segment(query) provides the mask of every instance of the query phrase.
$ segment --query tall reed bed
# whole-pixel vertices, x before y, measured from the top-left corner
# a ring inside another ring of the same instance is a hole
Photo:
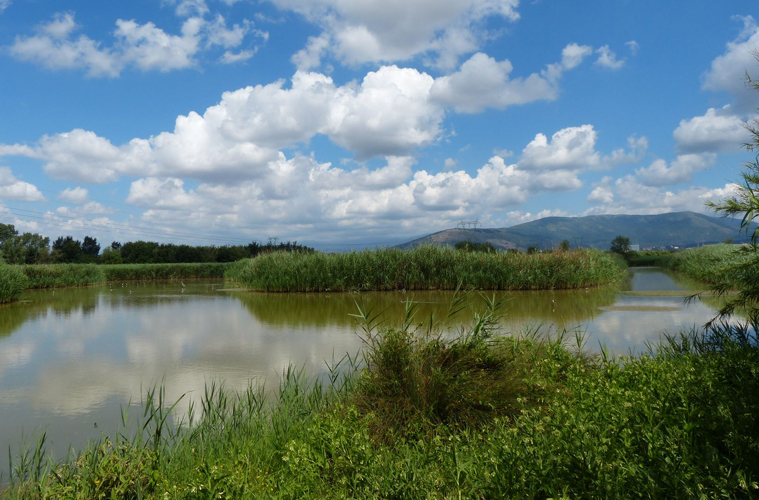
[[[455,289],[459,286],[474,289],[505,290],[568,289],[599,285],[613,282],[621,276],[621,267],[609,254],[595,250],[530,254],[506,252],[500,253],[485,253],[460,251],[450,247],[422,246],[411,250],[387,249],[339,254],[322,254],[274,253],[235,263],[225,276],[255,290],[277,292],[365,291]]]
[[[419,325],[410,306],[405,321],[395,329],[377,330],[368,311],[359,311],[366,348],[361,358],[347,358],[316,380],[290,368],[284,373],[275,396],[268,400],[261,385],[237,393],[212,382],[199,402],[182,418],[171,418],[172,407],[159,388],[150,390],[134,434],[125,431],[96,443],[61,464],[46,460],[44,437],[14,459],[10,486],[4,495],[10,498],[629,498],[755,498],[759,493],[759,372],[758,321],[742,326],[718,325],[710,329],[674,337],[639,357],[590,356],[581,352],[582,338],[572,347],[564,337],[547,339],[538,333],[510,337],[498,336],[496,306],[493,300],[459,336],[444,335],[439,323]]]
[[[29,279],[29,288],[49,288],[58,287],[81,286],[102,283],[106,281],[106,275],[102,267],[94,264],[48,264],[46,265],[24,265],[19,267]]]
[[[213,263],[190,263],[168,264],[127,264],[105,265],[99,266],[104,270],[107,281],[150,280],[181,279],[216,278],[224,278],[225,271],[230,267],[231,263]]]
[[[759,311],[759,245],[755,243],[743,245],[720,244],[685,250],[675,255],[670,262],[669,266],[696,279],[704,281],[710,284],[710,288],[720,296],[726,299],[719,309],[719,317],[732,314],[737,310]]]
[[[745,271],[741,265],[750,261],[751,256],[741,245],[723,244],[716,244],[695,248],[687,249],[673,254],[668,262],[668,267],[683,273],[693,278],[709,283],[717,283],[723,281],[730,281],[737,282],[744,277]]]
[[[184,264],[129,264],[107,265],[83,264],[60,264],[16,266],[28,279],[28,288],[45,288],[92,285],[110,281],[145,280],[180,279],[209,278],[222,278],[230,263],[186,263]]]
[[[28,288],[29,281],[26,275],[16,266],[8,265],[0,259],[0,303],[10,302],[18,299],[21,294]]]

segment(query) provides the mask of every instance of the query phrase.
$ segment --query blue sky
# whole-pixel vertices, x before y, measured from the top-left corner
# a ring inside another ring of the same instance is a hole
[[[731,195],[743,162],[752,157],[739,146],[749,138],[741,125],[759,107],[759,93],[746,87],[745,72],[759,77],[759,65],[751,51],[759,49],[759,13],[753,0],[674,2],[609,0],[575,2],[500,0],[163,0],[121,2],[0,0],[0,222],[47,235],[95,236],[103,243],[141,239],[206,244],[241,243],[275,237],[330,248],[389,245],[477,218],[487,227],[504,227],[546,216],[627,213],[647,214],[686,210],[705,211],[703,202]]]

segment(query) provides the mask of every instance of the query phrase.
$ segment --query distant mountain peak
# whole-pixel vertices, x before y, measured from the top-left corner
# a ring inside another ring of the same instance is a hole
[[[412,248],[422,244],[449,245],[468,240],[479,243],[489,242],[501,250],[516,248],[523,250],[530,246],[536,245],[542,249],[554,248],[563,240],[569,240],[572,247],[591,247],[608,249],[611,241],[617,234],[630,238],[632,244],[638,244],[641,248],[688,247],[721,242],[731,238],[736,242],[748,241],[746,233],[740,231],[740,220],[714,217],[690,211],[646,215],[604,214],[575,217],[552,216],[504,228],[452,229],[437,232],[402,244],[400,248]]]

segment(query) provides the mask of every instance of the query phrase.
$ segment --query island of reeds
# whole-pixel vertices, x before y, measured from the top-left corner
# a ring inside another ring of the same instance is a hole
[[[451,290],[461,287],[467,289],[502,290],[575,289],[612,283],[620,278],[624,265],[614,255],[594,249],[534,253],[506,252],[477,252],[428,245],[409,250],[385,249],[335,254],[293,252],[262,254],[253,259],[238,261],[227,271],[226,276],[253,290],[272,292],[319,292],[413,290]]]
[[[371,311],[357,310],[366,347],[362,354],[331,365],[324,376],[309,380],[296,368],[286,370],[272,398],[260,384],[241,392],[229,391],[220,383],[209,383],[205,395],[184,415],[173,416],[176,406],[165,400],[162,387],[149,390],[140,415],[124,416],[124,431],[94,443],[60,463],[47,460],[45,437],[14,456],[4,498],[132,498],[155,499],[238,498],[589,498],[755,498],[759,493],[759,346],[757,317],[743,326],[722,324],[674,336],[637,357],[585,353],[580,335],[545,336],[539,330],[511,336],[498,333],[498,304],[490,298],[469,326],[453,334],[444,328],[445,319],[422,324],[414,319],[414,305],[407,305],[406,320],[395,328],[376,329]],[[453,302],[451,316],[460,306]]]

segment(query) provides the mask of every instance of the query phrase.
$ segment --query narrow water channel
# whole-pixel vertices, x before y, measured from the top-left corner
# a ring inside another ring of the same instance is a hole
[[[327,361],[361,349],[353,318],[357,300],[382,315],[387,325],[397,325],[402,318],[405,300],[411,298],[419,303],[417,319],[445,316],[452,292],[340,294],[265,294],[236,291],[220,280],[187,282],[184,288],[177,282],[145,283],[116,283],[89,288],[29,291],[20,302],[0,307],[0,451],[0,482],[8,478],[8,445],[17,453],[23,443],[47,430],[49,445],[57,458],[65,455],[70,445],[76,447],[119,428],[120,408],[139,400],[146,387],[163,381],[170,401],[184,394],[199,400],[208,381],[223,380],[230,389],[244,388],[254,377],[277,384],[278,375],[291,363],[314,375],[323,370]],[[539,326],[546,332],[567,331],[582,333],[588,350],[597,350],[602,343],[613,353],[643,352],[647,341],[657,342],[662,333],[674,333],[701,325],[714,316],[718,303],[706,298],[685,304],[683,299],[700,285],[656,268],[631,269],[628,281],[620,288],[546,292],[507,292],[503,331],[516,332]],[[471,311],[458,316],[460,324],[471,320]],[[469,299],[475,309],[480,298],[474,293]]]

